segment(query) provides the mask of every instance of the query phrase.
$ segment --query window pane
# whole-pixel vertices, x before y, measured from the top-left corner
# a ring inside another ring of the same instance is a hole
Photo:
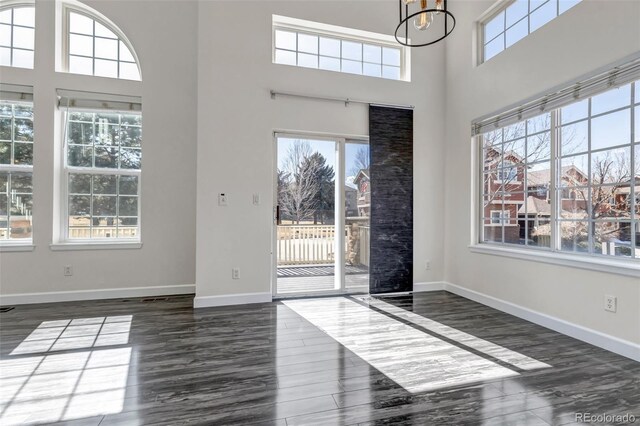
[[[302,53],[298,53],[298,66],[310,68],[318,68],[318,56],[316,55]]]
[[[589,112],[589,100],[585,98],[585,100],[573,103],[565,107],[561,108],[561,123],[567,123],[575,121],[586,118]]]
[[[504,24],[505,20],[505,13],[506,12],[502,11],[492,19],[484,25],[484,39],[485,43],[486,43],[493,39],[505,30]]]
[[[550,0],[530,0],[530,12],[531,12],[537,9],[549,1]],[[555,0],[552,1],[555,2]]]
[[[383,47],[382,51],[383,59],[383,64],[388,65],[400,67],[400,60],[401,54],[400,49]]]
[[[94,175],[93,178],[93,194],[112,194],[114,195],[118,192],[116,191],[117,185],[117,175]]]
[[[557,16],[557,10],[555,1],[549,1],[536,10],[531,13],[530,18],[530,33],[536,30],[552,20]],[[532,7],[534,2],[532,1]]]
[[[69,42],[69,53],[72,55],[89,56],[93,56],[94,49],[93,46],[93,37],[71,34]]]
[[[330,56],[340,58],[340,40],[337,39],[321,37],[320,40],[320,54],[326,56]]]
[[[304,34],[298,34],[298,51],[300,52],[316,54],[318,53],[318,37],[316,36]]]
[[[634,103],[636,104],[640,104],[640,80],[639,80],[634,83],[635,88],[635,92],[634,97],[635,98]]]
[[[634,142],[639,142],[640,140],[640,107],[635,107],[635,121],[634,128],[635,132],[634,136]]]
[[[12,146],[13,145],[9,142],[10,143],[4,142],[0,142],[0,164],[11,164]]]
[[[11,50],[10,48],[0,47],[0,66],[10,66],[11,64]]]
[[[12,119],[10,118],[0,118],[0,140],[11,141],[12,139]]]
[[[368,76],[381,77],[382,73],[382,66],[380,65],[372,64],[368,63],[364,63],[363,66],[363,74]]]
[[[275,47],[281,49],[285,49],[295,51],[296,49],[296,33],[286,31],[276,30],[275,33]]]
[[[550,129],[551,119],[550,115],[548,112],[547,114],[543,114],[535,117],[531,119],[527,120],[527,133],[530,134],[536,133]]]
[[[69,175],[69,194],[91,194],[91,178],[92,178],[90,174],[79,174],[73,173]]]
[[[276,49],[275,54],[275,62],[279,64],[294,65],[296,65],[296,54],[297,53],[288,51]]]
[[[93,196],[93,216],[116,216],[117,197],[115,196]]]
[[[95,167],[102,168],[117,168],[118,164],[118,147],[95,147]]]
[[[16,25],[31,27],[35,27],[35,7],[18,7],[14,8],[13,17],[13,24]]]
[[[362,60],[362,43],[351,42],[343,40],[342,43],[342,58],[351,60],[360,61]],[[346,72],[351,72],[350,70]]]
[[[5,10],[0,10],[0,22],[3,23],[11,24],[12,20],[12,10],[10,9],[3,9]]]
[[[12,66],[22,68],[33,68],[34,60],[34,51],[14,49],[13,48]]]
[[[342,72],[357,74],[362,74],[362,62],[357,61],[345,60],[343,58],[342,63]]]
[[[560,139],[561,155],[565,156],[577,153],[588,151],[588,121],[577,122],[577,123],[561,127]]]
[[[102,58],[116,60],[118,59],[118,41],[116,40],[101,38],[95,38],[95,56],[98,58]]]
[[[5,46],[11,46],[11,26],[9,25],[0,24],[0,45]]]
[[[119,215],[124,216],[137,216],[138,212],[138,197],[133,197],[119,196]]]
[[[631,237],[631,222],[611,222],[596,222],[593,227],[594,253],[611,256],[628,257],[632,256]]]
[[[95,64],[94,75],[98,76],[116,78],[118,77],[118,69],[117,62],[108,60],[96,59]]]
[[[19,165],[33,165],[33,143],[15,143],[14,148],[14,164]]]
[[[383,65],[382,70],[382,74],[383,78],[398,80],[400,80],[400,67]]]
[[[135,59],[132,54],[128,47],[121,41],[119,41],[119,58],[121,61],[132,62],[136,63]]]
[[[124,169],[141,169],[141,150],[132,148],[121,148],[121,163],[120,167]]]
[[[14,121],[15,125],[14,134],[14,141],[33,141],[33,121],[30,119],[25,119],[15,118]]]
[[[630,111],[629,109],[604,115],[593,119],[591,126],[591,149],[593,150],[621,145],[630,143],[630,134],[631,130],[630,123]]]
[[[506,9],[506,26],[510,27],[528,14],[528,0],[517,0]]]
[[[69,197],[69,216],[86,216],[90,215],[90,196],[80,196],[74,195]]]
[[[91,58],[87,58],[75,56],[69,56],[69,72],[78,74],[93,75],[93,61]]]
[[[110,30],[98,22],[96,20],[95,25],[95,36],[102,37],[110,38],[113,39],[117,39],[118,37]]]
[[[528,24],[526,19],[524,19],[506,31],[506,48],[511,46],[523,38],[528,35]]]
[[[120,176],[119,181],[119,193],[122,195],[138,195],[138,177],[134,176]]]
[[[71,12],[69,17],[70,25],[70,32],[89,35],[93,35],[93,20],[83,15],[77,13]]]
[[[629,177],[630,171],[630,148],[618,148],[620,149],[608,150],[591,154],[591,184],[595,185],[610,184],[614,184],[626,181]]]
[[[84,122],[74,122],[70,121],[68,124],[68,143],[73,144],[92,145],[94,137],[93,134],[93,124]]]
[[[120,143],[122,146],[135,147],[140,147],[142,138],[142,131],[141,127],[137,126],[132,126],[125,124],[123,124],[120,129]]]
[[[588,232],[589,227],[587,221],[564,221],[560,223],[561,250],[563,251],[581,253],[586,253],[589,251]]]
[[[85,146],[69,146],[68,150],[67,165],[75,167],[92,167],[92,160],[93,148]]]
[[[119,78],[123,79],[134,80],[140,80],[140,76],[138,68],[136,64],[132,63],[120,62],[119,65]]]
[[[484,60],[486,61],[490,59],[498,54],[504,50],[504,38],[501,36],[492,41],[485,45],[484,50]]]
[[[34,29],[30,28],[17,27],[13,26],[13,47],[18,48],[33,50],[34,48]]]
[[[380,64],[382,60],[381,52],[382,50],[380,46],[377,46],[365,44],[363,47],[363,59],[365,62],[369,62],[377,64]]]
[[[592,98],[592,114],[595,115],[630,105],[631,99],[631,85],[627,85],[622,87],[605,92]]]
[[[320,56],[319,61],[319,68],[321,69],[335,71],[340,71],[340,59]]]

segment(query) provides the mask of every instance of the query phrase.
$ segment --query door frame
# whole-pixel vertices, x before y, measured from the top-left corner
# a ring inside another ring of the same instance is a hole
[[[345,155],[345,147],[348,142],[369,144],[369,137],[360,135],[344,135],[316,132],[281,130],[275,130],[272,134],[272,202],[271,233],[271,292],[274,299],[294,298],[320,296],[325,296],[345,294],[355,294],[351,292],[347,292],[345,288],[345,255],[344,251],[345,241],[344,225],[345,219],[345,204],[344,183],[346,174]],[[334,276],[334,290],[322,290],[310,292],[279,294],[277,290],[277,234],[276,211],[278,200],[278,181],[277,177],[278,163],[278,137],[295,138],[335,142],[336,152],[336,162],[335,179],[336,183],[340,182],[340,189],[336,193],[336,198],[334,218],[336,226],[342,229],[336,229],[335,245]]]

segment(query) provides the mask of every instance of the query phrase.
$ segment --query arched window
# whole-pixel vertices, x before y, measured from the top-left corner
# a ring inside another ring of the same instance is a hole
[[[25,3],[10,3],[5,6],[0,6],[0,65],[24,68],[33,68],[34,64],[35,22],[35,8],[33,4]]]
[[[141,80],[140,71],[134,50],[121,31],[114,25],[103,18],[92,15],[89,11],[77,9],[72,6],[65,5],[66,29],[65,70],[71,73],[132,80]]]

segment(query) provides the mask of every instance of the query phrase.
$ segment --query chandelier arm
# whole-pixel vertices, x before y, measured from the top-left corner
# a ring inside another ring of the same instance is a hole
[[[453,14],[447,10],[429,9],[424,10],[419,10],[419,11],[407,16],[402,20],[400,22],[397,27],[394,35],[397,42],[403,46],[412,47],[422,47],[431,45],[436,43],[442,40],[452,33],[455,28],[456,24],[456,20]],[[408,32],[408,23],[410,19],[424,13],[441,13],[445,15],[445,31],[443,36],[433,41],[427,43],[417,44],[412,44],[408,42],[408,36],[406,37],[404,42],[399,39],[398,32],[404,23],[406,32]],[[452,21],[452,25],[449,30],[446,24],[449,17]]]

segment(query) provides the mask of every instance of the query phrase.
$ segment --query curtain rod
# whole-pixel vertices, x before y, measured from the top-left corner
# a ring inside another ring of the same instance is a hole
[[[295,93],[289,92],[285,92],[270,90],[270,94],[272,99],[276,99],[277,96],[293,97],[300,98],[325,101],[340,102],[345,104],[345,107],[352,103],[364,104],[376,106],[386,107],[390,107],[406,109],[414,109],[413,105],[394,104],[374,102],[347,98],[327,97],[318,96]]]

